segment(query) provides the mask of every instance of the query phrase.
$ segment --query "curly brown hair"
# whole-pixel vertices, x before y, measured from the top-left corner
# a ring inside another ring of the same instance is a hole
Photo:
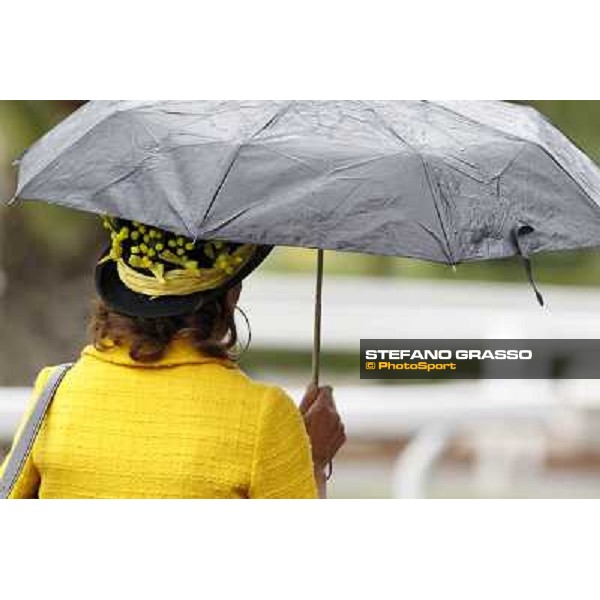
[[[132,359],[139,362],[152,362],[162,359],[168,345],[174,338],[187,338],[192,346],[202,353],[213,357],[235,359],[231,349],[237,344],[238,336],[234,318],[234,308],[228,304],[225,294],[216,299],[207,303],[194,313],[183,316],[151,318],[126,316],[113,310],[100,300],[96,301],[90,325],[90,333],[93,345],[99,350],[107,350],[113,344],[120,346],[126,344],[130,346],[129,354]]]

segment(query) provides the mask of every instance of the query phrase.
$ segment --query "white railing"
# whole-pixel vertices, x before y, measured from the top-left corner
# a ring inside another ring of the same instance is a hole
[[[427,479],[436,460],[443,452],[449,440],[461,434],[470,433],[493,422],[502,422],[504,426],[530,424],[539,432],[545,432],[566,415],[565,411],[580,412],[598,407],[600,398],[600,380],[585,386],[585,395],[570,395],[569,381],[555,384],[546,380],[516,381],[487,380],[487,381],[426,385],[378,386],[338,386],[335,391],[338,408],[343,416],[348,436],[352,440],[389,440],[394,441],[411,438],[411,443],[397,458],[392,474],[392,486],[395,497],[412,498],[424,496]],[[21,388],[0,388],[0,442],[6,443],[12,436],[30,395],[30,390]],[[531,444],[519,449],[512,448],[514,462],[531,458]],[[300,387],[285,386],[294,399],[300,399],[303,391]],[[573,391],[578,392],[580,382],[575,379]],[[484,444],[480,450],[484,459],[486,448]],[[544,458],[538,453],[534,457],[540,461]],[[494,470],[493,463],[488,470]],[[572,396],[577,400],[570,402]]]
[[[418,339],[422,338],[477,339],[500,337],[531,338],[600,338],[600,290],[595,289],[541,285],[547,305],[540,309],[528,284],[508,284],[450,281],[404,280],[396,278],[351,277],[331,276],[325,274],[323,290],[323,350],[345,350],[357,352],[360,338],[391,338]],[[312,321],[314,280],[312,276],[285,275],[269,276],[257,274],[244,283],[240,304],[248,313],[252,326],[254,344],[262,347],[300,349],[309,349],[312,345]]]

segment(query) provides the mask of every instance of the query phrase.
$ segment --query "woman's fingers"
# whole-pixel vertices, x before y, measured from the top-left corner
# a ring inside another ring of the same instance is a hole
[[[314,409],[318,408],[320,410],[328,410],[332,411],[337,412],[337,411],[333,397],[333,389],[329,386],[325,386],[318,389],[318,393],[313,403]]]
[[[310,408],[310,415],[313,415],[326,426],[326,428],[332,431],[341,421],[338,411],[333,398],[332,388],[329,386],[325,386],[324,388],[320,388],[318,396]]]
[[[302,414],[305,414],[317,400],[321,403],[334,405],[333,398],[333,391],[331,386],[317,387],[314,383],[310,383],[307,388],[299,407]]]
[[[319,388],[313,383],[310,383],[307,388],[300,404],[299,408],[301,413],[304,414],[308,411],[318,397]]]
[[[339,430],[334,437],[332,437],[326,451],[322,456],[322,463],[325,465],[331,462],[334,458],[340,449],[344,444],[346,440],[345,434],[343,430]]]
[[[313,452],[313,459],[316,465],[324,466],[331,461],[337,452],[346,441],[344,426],[336,407],[331,386],[324,386],[318,389],[309,387],[306,394],[307,400],[303,404],[305,409],[303,413]]]
[[[334,403],[333,398],[333,388],[330,386],[323,386],[318,389],[318,394],[317,399],[328,402]]]
[[[333,437],[332,442],[328,450],[329,460],[332,460],[339,450],[344,444],[346,440],[343,424],[337,431],[335,437]]]

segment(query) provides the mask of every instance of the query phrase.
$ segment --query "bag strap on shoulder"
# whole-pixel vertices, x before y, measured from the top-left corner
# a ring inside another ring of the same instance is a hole
[[[55,368],[38,399],[32,412],[25,425],[21,434],[12,449],[3,475],[0,481],[0,499],[8,499],[29,456],[43,422],[45,416],[57,390],[65,375],[71,367],[73,363],[66,363]]]

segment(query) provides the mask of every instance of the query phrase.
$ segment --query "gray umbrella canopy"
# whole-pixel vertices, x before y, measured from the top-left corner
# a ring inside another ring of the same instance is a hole
[[[531,283],[530,252],[591,247],[600,245],[600,170],[534,109],[496,101],[97,101],[86,104],[31,147],[21,158],[16,198],[46,200],[78,209],[136,220],[192,237],[255,243],[318,248],[313,361],[313,382],[318,383],[323,248],[410,257],[451,264],[521,254]]]
[[[352,251],[419,258],[449,264],[550,250],[590,247],[600,245],[600,169],[534,109],[496,101],[97,101],[88,103],[34,144],[21,158],[16,198],[45,200],[75,208],[145,222],[192,237]]]

